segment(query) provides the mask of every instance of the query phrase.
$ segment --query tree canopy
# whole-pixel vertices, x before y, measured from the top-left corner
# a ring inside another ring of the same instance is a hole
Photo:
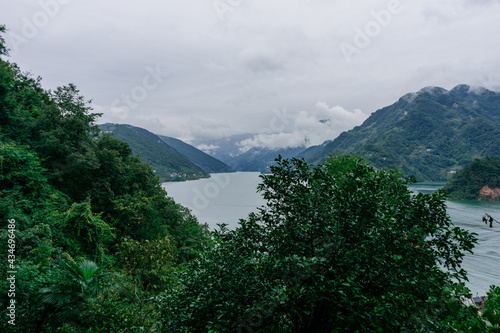
[[[409,180],[403,179],[400,171],[376,170],[361,159],[353,156],[337,156],[314,168],[301,159],[278,160],[270,175],[264,175],[259,190],[267,201],[267,205],[241,222],[241,226],[235,230],[220,229],[214,247],[194,261],[190,272],[184,273],[182,286],[176,293],[166,295],[164,309],[166,324],[172,331],[243,332],[342,332],[440,330],[440,319],[448,315],[443,296],[443,289],[452,288],[454,281],[464,281],[467,275],[460,267],[464,255],[473,249],[476,239],[474,235],[453,225],[446,213],[445,194],[442,190],[429,195],[412,193],[408,188]]]

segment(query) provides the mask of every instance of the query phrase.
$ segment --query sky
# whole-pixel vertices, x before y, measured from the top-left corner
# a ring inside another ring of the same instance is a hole
[[[42,85],[47,89],[74,83],[86,99],[91,99],[94,112],[103,114],[98,122],[124,123],[146,128],[154,133],[178,138],[189,143],[197,143],[243,133],[254,134],[240,143],[242,152],[253,147],[281,148],[316,145],[360,124],[374,111],[395,102],[402,96],[429,86],[438,86],[449,90],[460,83],[500,91],[500,0],[358,0],[354,1],[326,0],[145,0],[139,1],[119,0],[0,0],[0,23],[7,26],[6,42],[11,51],[8,60],[42,78]]]

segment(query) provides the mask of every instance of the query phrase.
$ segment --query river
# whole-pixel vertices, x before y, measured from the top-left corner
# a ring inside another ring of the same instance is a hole
[[[258,207],[262,206],[265,202],[255,189],[260,182],[259,173],[251,172],[212,174],[211,178],[192,181],[162,183],[169,196],[173,197],[175,201],[189,208],[201,223],[207,223],[212,229],[217,228],[217,223],[227,223],[229,228],[236,228],[240,219],[246,218],[250,212],[256,212]],[[473,253],[466,256],[462,267],[467,271],[470,282],[467,285],[474,294],[482,295],[492,284],[500,285],[500,224],[495,223],[492,228],[482,222],[482,217],[486,212],[500,221],[500,202],[456,201],[449,201],[447,203],[447,211],[452,221],[456,225],[478,234],[479,241]],[[429,193],[443,186],[445,183],[417,183],[410,187],[414,192]]]

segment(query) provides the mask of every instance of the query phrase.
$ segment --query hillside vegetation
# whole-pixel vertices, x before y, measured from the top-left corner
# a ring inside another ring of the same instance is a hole
[[[420,181],[434,181],[447,180],[453,171],[463,167],[474,159],[489,156],[500,156],[500,94],[484,89],[473,89],[466,85],[459,85],[450,91],[435,87],[424,88],[420,92],[405,95],[397,102],[374,112],[363,124],[342,134],[322,147],[312,147],[298,155],[313,163],[324,161],[332,153],[355,153],[363,156],[378,168],[387,167],[401,169],[407,175],[414,175]]]
[[[233,169],[221,161],[186,143],[178,139],[166,136],[158,135],[159,138],[172,147],[180,153],[189,158],[188,159],[208,173],[216,173],[233,172]]]
[[[160,177],[161,181],[176,181],[191,180],[209,177],[208,173],[202,168],[194,163],[187,157],[169,145],[156,135],[142,128],[130,125],[118,124],[104,124],[98,126],[101,130],[107,133],[111,133],[115,138],[128,143],[133,153],[139,155],[141,160],[151,166],[155,173]]]
[[[0,268],[0,298],[0,332],[128,332],[149,331],[159,325],[156,295],[171,283],[171,273],[174,268],[192,259],[207,241],[207,231],[188,210],[175,203],[162,188],[157,177],[150,167],[133,154],[128,144],[100,131],[95,122],[99,115],[91,112],[91,107],[73,84],[48,91],[43,88],[39,79],[21,71],[16,64],[0,59],[0,248],[4,261]],[[0,55],[6,56],[3,41],[0,37]],[[5,29],[0,25],[0,34]]]
[[[449,192],[451,198],[459,200],[485,200],[500,201],[500,157],[487,157],[482,159],[477,159],[467,165],[453,176],[450,182],[445,185],[444,190]]]

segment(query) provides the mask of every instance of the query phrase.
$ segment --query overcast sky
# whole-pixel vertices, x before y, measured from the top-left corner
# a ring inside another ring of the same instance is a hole
[[[11,50],[10,60],[43,79],[44,88],[50,89],[74,82],[85,97],[93,100],[94,111],[105,114],[99,122],[127,123],[146,128],[156,133],[187,140],[216,138],[239,133],[256,133],[254,137],[242,143],[247,149],[252,146],[283,147],[318,144],[360,124],[374,111],[395,102],[404,94],[417,91],[426,86],[438,86],[448,89],[462,83],[500,91],[500,0],[423,0],[419,1],[375,0],[338,1],[334,0],[144,0],[140,1],[120,0],[0,0],[0,24],[5,24],[9,30],[6,41]]]

